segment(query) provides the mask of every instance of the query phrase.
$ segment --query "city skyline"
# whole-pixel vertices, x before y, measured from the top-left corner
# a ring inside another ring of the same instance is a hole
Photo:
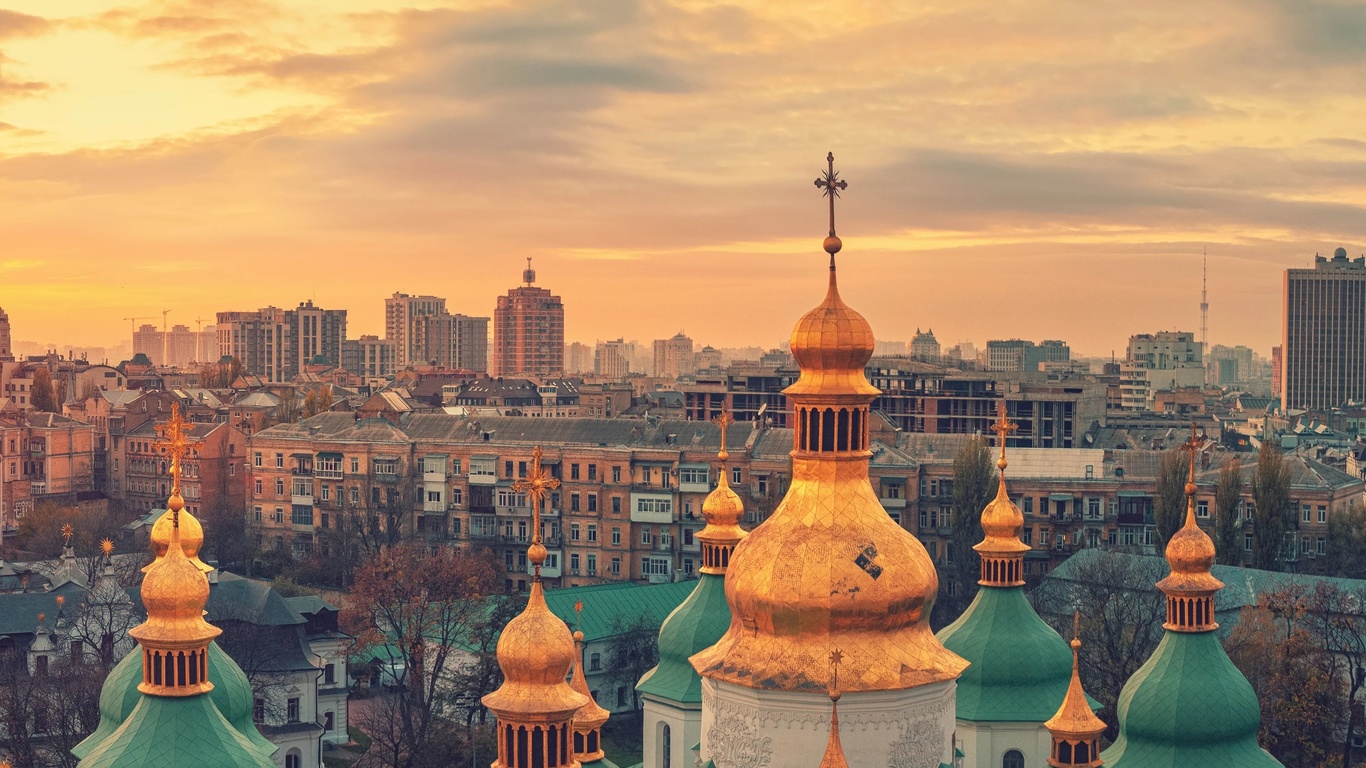
[[[908,10],[851,4],[834,19],[799,4],[731,8],[616,2],[581,8],[545,3],[388,10],[381,2],[250,2],[250,11],[189,0],[124,8],[93,0],[64,4],[61,19],[43,2],[20,0],[0,14],[0,186],[5,192],[4,302],[19,338],[107,346],[123,340],[121,317],[159,313],[165,286],[214,286],[204,313],[313,301],[350,310],[354,336],[384,331],[382,298],[396,290],[443,295],[457,311],[486,316],[532,255],[542,283],[565,299],[566,339],[667,338],[680,327],[714,346],[770,345],[786,336],[787,319],[819,301],[809,279],[822,270],[822,218],[805,185],[833,149],[852,195],[841,214],[847,290],[887,339],[910,339],[915,328],[934,327],[941,341],[1063,337],[1081,354],[1104,355],[1134,333],[1199,328],[1201,249],[1209,249],[1210,341],[1268,352],[1278,339],[1281,273],[1343,245],[1354,258],[1364,240],[1353,172],[1366,156],[1357,132],[1359,64],[1349,54],[1366,10],[1319,4],[1212,4],[1166,15],[1125,8],[1089,9],[1057,31],[1042,13],[961,2]]]

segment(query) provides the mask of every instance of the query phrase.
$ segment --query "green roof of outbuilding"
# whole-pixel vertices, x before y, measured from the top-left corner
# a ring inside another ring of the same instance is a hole
[[[971,662],[958,680],[956,696],[956,717],[961,720],[980,722],[1044,722],[1057,712],[1064,698],[1071,678],[1072,654],[1067,642],[1038,616],[1019,587],[1001,588],[981,587],[974,601],[959,619],[936,634],[946,648]]]
[[[619,617],[624,621],[642,614],[658,625],[692,592],[695,585],[693,580],[661,584],[645,584],[627,582],[549,590],[544,594],[547,604],[551,611],[572,627],[576,621],[574,606],[579,600],[585,604],[580,629],[584,632],[586,643],[610,638],[615,635],[614,624]]]
[[[189,764],[199,768],[273,768],[273,761],[227,721],[214,705],[210,695],[197,695],[186,697],[143,696],[122,726],[80,761],[77,768],[180,768]]]
[[[1107,768],[1273,768],[1283,765],[1259,747],[1257,737],[1260,721],[1259,705],[1250,684],[1229,659],[1214,632],[1180,633],[1167,631],[1149,660],[1129,679],[1121,693],[1117,707],[1120,729],[1118,739],[1101,755]]]
[[[658,643],[659,659],[658,665],[646,672],[637,685],[636,691],[680,703],[701,703],[701,678],[688,660],[691,656],[714,645],[729,627],[731,616],[725,594],[723,576],[703,574],[690,594],[665,620],[660,630]]]
[[[266,755],[271,755],[279,748],[261,735],[254,722],[253,715],[254,695],[249,680],[240,668],[215,641],[209,645],[209,680],[215,685],[209,695],[217,708],[233,726]],[[129,716],[143,695],[137,688],[142,679],[142,663],[140,650],[136,648],[115,665],[105,680],[100,697],[100,721],[95,731],[70,751],[79,758],[83,758],[117,730]]]

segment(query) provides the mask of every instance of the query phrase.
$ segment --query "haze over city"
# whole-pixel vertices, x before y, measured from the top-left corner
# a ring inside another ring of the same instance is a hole
[[[1279,340],[1281,272],[1344,244],[1354,257],[1362,248],[1362,64],[1354,49],[1366,24],[1366,9],[1345,4],[1285,2],[1003,5],[989,2],[716,4],[703,2],[429,3],[398,12],[381,2],[51,2],[12,0],[0,14],[0,278],[18,338],[88,345],[126,341],[125,316],[151,316],[172,305],[181,324],[224,310],[314,302],[349,309],[352,334],[383,332],[382,298],[397,290],[445,295],[455,310],[485,315],[532,255],[542,283],[565,298],[567,339],[662,338],[680,329],[710,345],[773,345],[817,296],[824,219],[809,183],[830,149],[851,186],[840,214],[846,287],[883,338],[904,339],[931,325],[940,339],[1065,338],[1082,354],[1108,355],[1136,331],[1197,328],[1201,249],[1209,249],[1210,343],[1247,344],[1264,353]]]

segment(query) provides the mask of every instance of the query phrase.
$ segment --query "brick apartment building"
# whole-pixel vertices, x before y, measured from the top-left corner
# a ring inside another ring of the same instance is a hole
[[[0,413],[0,526],[11,530],[20,518],[38,503],[48,500],[73,504],[77,494],[94,490],[95,438],[92,426],[58,414],[7,411]]]

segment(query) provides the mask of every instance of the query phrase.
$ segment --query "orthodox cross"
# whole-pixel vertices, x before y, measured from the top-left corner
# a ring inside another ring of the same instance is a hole
[[[173,482],[171,496],[181,496],[181,487],[182,463],[190,448],[202,445],[202,441],[190,438],[187,433],[186,426],[181,416],[179,403],[172,403],[171,418],[163,424],[159,424],[155,428],[161,439],[154,443],[154,448],[171,458],[170,474]]]
[[[847,182],[838,178],[838,173],[833,167],[833,152],[827,154],[828,167],[823,173],[822,177],[815,179],[814,185],[823,190],[822,195],[829,198],[829,237],[836,237],[834,200],[839,197],[840,191],[847,188]]]
[[[727,445],[727,430],[729,426],[735,422],[728,409],[724,408],[719,416],[712,420],[720,429],[720,449],[717,457],[723,462],[727,460],[728,456]]]
[[[576,617],[575,628],[581,631],[581,616],[583,609],[583,602],[580,600],[575,602],[574,607]]]
[[[997,434],[999,439],[1000,455],[1001,460],[1005,460],[1005,450],[1007,437],[1018,430],[1018,425],[1009,420],[1007,416],[1004,401],[1001,401],[998,405],[998,420],[991,426],[991,430]]]
[[[531,502],[533,518],[533,544],[540,544],[542,540],[540,527],[542,507],[548,492],[560,488],[560,481],[552,476],[549,471],[542,468],[541,461],[543,454],[541,446],[537,446],[532,453],[532,464],[526,477],[519,480],[510,487],[518,494],[526,494]]]
[[[1189,465],[1189,471],[1188,486],[1185,490],[1189,496],[1195,494],[1194,481],[1195,456],[1203,442],[1198,435],[1196,424],[1192,421],[1191,428],[1191,433],[1189,438],[1180,445],[1178,449],[1188,453]]]
[[[829,658],[832,669],[832,674],[831,693],[838,693],[838,669],[843,660],[844,656],[840,649],[836,648],[830,653]]]

